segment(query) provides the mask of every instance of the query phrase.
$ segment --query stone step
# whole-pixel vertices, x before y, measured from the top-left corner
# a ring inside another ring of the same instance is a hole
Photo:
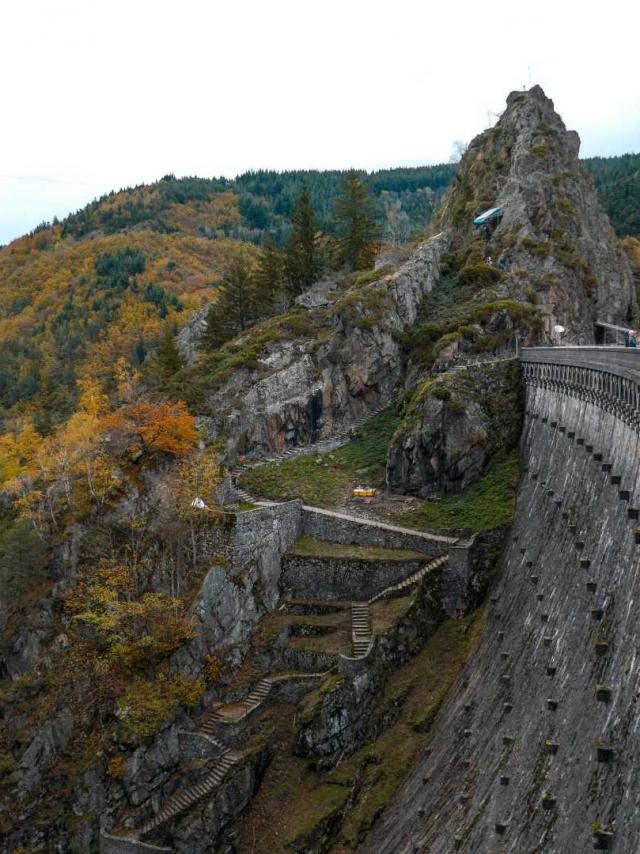
[[[144,825],[138,832],[140,836],[147,835],[191,806],[206,795],[221,782],[229,768],[237,761],[237,757],[230,755],[230,750],[226,749],[225,753],[218,762],[213,771],[209,773],[203,782],[186,789],[174,796],[168,804],[152,819]]]

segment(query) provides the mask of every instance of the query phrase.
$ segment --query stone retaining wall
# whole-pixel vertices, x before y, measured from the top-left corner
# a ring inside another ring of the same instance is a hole
[[[457,539],[433,535],[405,529],[376,521],[358,518],[335,512],[307,506],[302,506],[302,532],[317,539],[345,544],[352,544],[393,549],[409,549],[421,552],[430,557],[440,556],[457,543]]]
[[[282,561],[281,585],[284,593],[292,598],[311,599],[337,599],[366,601],[387,587],[398,583],[419,570],[428,559],[405,560],[374,560],[351,558],[318,557],[284,554]]]

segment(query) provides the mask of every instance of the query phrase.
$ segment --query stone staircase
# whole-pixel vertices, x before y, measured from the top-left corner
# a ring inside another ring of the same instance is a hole
[[[351,610],[353,658],[365,658],[370,650],[373,639],[370,610],[370,606],[385,597],[391,596],[419,583],[426,575],[443,565],[449,560],[446,554],[428,562],[419,570],[398,583],[385,588],[366,602],[358,603],[352,603]]]
[[[222,704],[215,707],[209,712],[201,723],[199,729],[204,733],[213,735],[216,731],[216,724],[225,724],[236,721],[244,717],[264,701],[272,689],[274,679],[268,677],[260,680],[243,701],[238,704],[242,710],[239,714],[232,717],[222,714],[218,710]]]
[[[427,563],[419,570],[400,582],[385,589],[370,599],[367,603],[370,605],[383,598],[402,591],[420,582],[427,574],[448,562],[448,555],[445,554]]]
[[[164,824],[188,809],[201,799],[205,797],[218,787],[231,767],[240,759],[239,755],[222,745],[217,743],[221,748],[221,755],[202,782],[187,787],[181,790],[169,800],[167,804],[158,812],[154,818],[144,824],[137,832],[137,836],[141,838],[154,832]]]
[[[173,795],[154,817],[138,828],[124,831],[116,836],[103,833],[103,850],[115,854],[126,845],[127,851],[155,849],[156,847],[140,841],[147,837],[209,795],[220,785],[231,768],[240,760],[241,756],[221,742],[215,736],[218,725],[238,722],[263,702],[277,682],[299,679],[321,679],[328,675],[324,673],[298,673],[262,678],[239,705],[244,709],[238,715],[226,716],[220,714],[214,709],[205,715],[198,725],[197,734],[219,750],[219,754],[201,782],[183,788]],[[172,851],[169,848],[156,848],[161,851]]]
[[[363,603],[353,603],[351,607],[352,635],[353,657],[358,658],[362,658],[366,656],[372,642],[372,631],[369,607],[369,602]]]
[[[227,716],[219,710],[225,705],[220,703],[210,711],[206,715],[199,725],[199,731],[213,738],[218,731],[218,726],[237,723],[262,704],[277,683],[287,681],[314,679],[321,679],[327,675],[328,672],[309,672],[285,674],[262,678],[250,692],[245,699],[232,705],[240,709],[235,713]]]
[[[255,498],[243,489],[234,483],[234,492],[235,496],[243,502],[250,503],[255,503]]]

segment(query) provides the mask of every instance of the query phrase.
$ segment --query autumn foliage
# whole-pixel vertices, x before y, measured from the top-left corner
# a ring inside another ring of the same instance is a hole
[[[148,451],[154,453],[165,453],[177,456],[183,456],[195,447],[198,438],[194,418],[188,412],[184,403],[168,404],[156,404],[149,401],[128,405],[123,412],[124,419],[130,421]]]

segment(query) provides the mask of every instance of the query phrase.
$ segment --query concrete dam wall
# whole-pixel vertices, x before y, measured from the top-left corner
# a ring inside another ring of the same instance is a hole
[[[640,851],[640,652],[640,533],[636,533],[640,503],[638,414],[640,353],[589,348],[543,348],[523,352],[523,374],[527,390],[527,415],[521,446],[523,470],[515,518],[500,574],[492,588],[483,637],[434,723],[430,746],[377,826],[367,852],[443,854],[447,852],[543,852],[547,854],[581,854],[590,850],[611,850],[627,854]]]

